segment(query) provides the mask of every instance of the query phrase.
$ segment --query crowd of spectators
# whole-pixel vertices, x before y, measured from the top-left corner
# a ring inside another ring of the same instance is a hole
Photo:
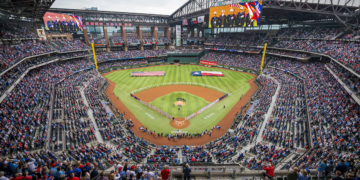
[[[0,38],[5,39],[10,39],[29,38],[38,38],[38,37],[35,33],[31,32],[28,28],[18,25],[20,24],[12,23],[7,23],[1,22],[0,25]]]
[[[109,38],[110,44],[118,43],[122,43],[122,45],[125,41],[123,37],[119,36],[112,36]]]
[[[61,52],[74,51],[84,50],[88,50],[90,48],[80,40],[74,39],[76,40],[58,40],[49,42],[48,41],[49,45],[58,50]]]
[[[33,41],[22,41],[21,44],[12,45],[8,44],[4,44],[0,45],[0,72],[1,72],[15,64],[21,60],[27,57],[36,55],[45,54],[43,53],[53,52],[53,50],[49,47],[41,43],[36,43]]]
[[[351,38],[359,39],[360,37],[360,30],[357,30],[357,31],[350,33],[345,34],[343,37],[345,39],[353,39]]]
[[[89,55],[92,55],[87,51],[82,51],[80,52],[75,52],[63,54],[59,54],[59,57],[62,59],[66,59],[78,57]]]
[[[345,153],[348,152],[356,152],[355,154],[360,152],[360,148],[358,136],[358,130],[359,120],[357,111],[358,105],[330,73],[326,69],[323,63],[304,63],[295,61],[283,60],[276,61],[276,65],[280,68],[285,69],[292,73],[296,74],[301,77],[306,78],[311,80],[305,81],[305,89],[307,93],[307,97],[308,111],[311,130],[310,129],[312,145],[317,150],[323,152],[330,149],[335,153],[340,154],[340,158],[344,153],[349,155],[345,157],[350,157],[352,153]],[[313,163],[308,163],[306,164],[310,165]],[[341,159],[337,159],[338,162]]]
[[[143,38],[144,44],[152,44],[157,43],[157,41],[155,37],[149,36],[144,36]]]
[[[204,42],[215,45],[230,46],[261,46],[265,44],[263,43],[270,43],[273,41],[272,40],[267,38],[267,33],[261,33],[255,32],[257,33],[240,33],[220,34],[215,37],[210,37]]]
[[[300,50],[318,53],[321,53],[329,55],[335,58],[339,61],[358,72],[360,72],[360,65],[358,64],[360,59],[360,48],[359,44],[355,43],[344,42],[334,41],[314,41],[300,40],[298,41],[282,41],[275,45],[274,47],[275,47]]]
[[[106,38],[104,37],[91,37],[93,38],[89,38],[89,42],[91,43],[98,44],[106,45]]]
[[[97,59],[98,63],[108,61],[106,60],[113,59],[119,59],[128,58],[128,59],[140,57],[151,57],[162,56],[167,55],[167,50],[165,49],[159,49],[157,50],[144,50],[142,51],[138,50],[124,51],[120,51],[102,52],[98,52],[97,55]]]
[[[163,44],[171,43],[171,40],[168,39],[168,37],[158,37],[158,41],[160,44],[164,43]]]
[[[289,149],[299,148],[303,148],[308,147],[308,140],[306,132],[309,131],[306,125],[307,120],[306,115],[306,103],[304,89],[304,85],[301,78],[296,77],[285,72],[277,69],[268,68],[263,72],[270,75],[278,81],[281,85],[281,87],[277,98],[275,104],[271,117],[268,121],[262,133],[261,133],[263,141],[267,141],[272,144],[276,146],[285,147]]]
[[[143,64],[147,64],[148,62],[144,60],[125,60],[123,61],[113,61],[113,62],[111,61],[104,63],[98,65],[98,70],[100,71],[108,69],[112,67],[129,66]]]
[[[135,44],[141,44],[141,39],[137,37],[129,36],[125,37],[127,38],[127,43],[128,45]]]
[[[305,53],[298,52],[288,51],[282,50],[268,49],[267,52],[275,54],[285,55],[288,56],[297,57],[304,58],[310,56],[309,54]]]
[[[243,68],[244,69],[250,69],[256,71],[260,71],[260,67],[259,64],[261,64],[261,56],[259,55],[245,54],[241,53],[221,52],[209,52],[199,59],[202,60],[214,62],[216,62],[221,65]],[[268,60],[268,58],[266,58],[264,64],[266,64]]]

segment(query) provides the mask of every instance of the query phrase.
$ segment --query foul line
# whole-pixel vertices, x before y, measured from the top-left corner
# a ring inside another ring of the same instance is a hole
[[[249,84],[251,86],[250,83],[254,82],[256,80],[252,80],[252,81],[246,83],[248,84],[245,84],[236,90],[229,94],[229,96],[239,90],[243,88],[247,85]],[[252,87],[250,87],[250,88],[251,88]]]
[[[117,87],[117,86],[112,83],[108,81],[107,82],[111,85],[112,85],[116,88],[126,93],[130,93],[129,94],[131,93],[125,91],[125,90],[122,89]]]

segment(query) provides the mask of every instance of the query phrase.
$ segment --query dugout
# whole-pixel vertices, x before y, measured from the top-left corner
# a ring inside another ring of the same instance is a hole
[[[167,62],[172,63],[198,63],[200,58],[204,55],[204,51],[199,52],[201,53],[183,53],[173,52],[175,53],[168,52],[168,55]]]

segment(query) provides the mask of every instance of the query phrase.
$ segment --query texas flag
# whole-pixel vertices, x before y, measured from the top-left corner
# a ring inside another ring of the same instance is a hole
[[[192,71],[191,74],[193,76],[225,76],[222,72],[214,71]]]

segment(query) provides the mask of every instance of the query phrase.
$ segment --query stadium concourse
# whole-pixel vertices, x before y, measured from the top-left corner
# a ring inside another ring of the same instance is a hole
[[[44,40],[30,40],[25,38],[37,38],[36,34],[18,24],[1,22],[0,27],[0,38],[22,38],[15,43],[3,40],[0,46],[0,121],[0,153],[0,178],[5,179],[70,179],[121,179],[125,176],[129,179],[140,179],[144,176],[148,179],[168,179],[169,174],[173,178],[181,173],[181,165],[188,163],[194,172],[198,171],[205,174],[205,166],[222,168],[221,172],[227,171],[225,167],[238,167],[241,171],[236,171],[237,176],[253,177],[245,172],[256,172],[250,170],[266,170],[268,175],[273,176],[273,170],[292,170],[303,169],[300,175],[306,177],[309,170],[313,178],[318,177],[356,179],[360,179],[360,165],[359,72],[360,51],[358,42],[338,41],[339,33],[345,39],[359,39],[359,31],[343,31],[344,27],[285,28],[272,35],[259,33],[255,36],[250,36],[246,33],[223,34],[206,39],[205,49],[210,49],[199,59],[218,63],[219,66],[260,72],[261,53],[246,53],[246,51],[261,52],[263,43],[269,43],[268,54],[265,59],[263,72],[253,81],[258,87],[252,96],[246,94],[219,124],[221,128],[209,129],[197,134],[178,133],[168,134],[141,129],[136,117],[112,94],[115,87],[104,78],[102,73],[109,69],[141,65],[150,65],[150,57],[168,55],[165,49],[146,50],[114,51],[97,53],[98,70],[95,69],[90,48],[79,39],[50,41]],[[308,60],[315,54],[328,57],[329,61],[315,62]],[[179,53],[203,52],[202,50],[178,49]],[[275,177],[287,176],[288,171],[275,171]],[[126,37],[127,41],[135,43],[141,40],[137,37]],[[213,49],[239,50],[244,52],[222,52]],[[94,43],[103,43],[104,38],[93,38]],[[115,42],[122,42],[126,39],[118,37],[111,40]],[[151,42],[154,38],[148,37],[147,41]]]

